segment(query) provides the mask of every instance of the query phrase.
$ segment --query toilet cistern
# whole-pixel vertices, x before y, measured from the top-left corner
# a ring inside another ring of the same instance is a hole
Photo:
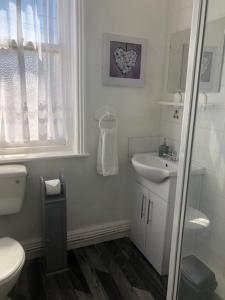
[[[1,165],[0,168],[0,217],[6,215],[12,215],[20,212],[24,201],[26,182],[27,171],[25,166],[21,165]],[[25,262],[25,252],[21,244],[17,241],[11,238],[7,237],[2,237],[0,240],[0,300],[10,300],[8,296],[10,292],[13,288],[17,281],[20,275],[22,269]]]

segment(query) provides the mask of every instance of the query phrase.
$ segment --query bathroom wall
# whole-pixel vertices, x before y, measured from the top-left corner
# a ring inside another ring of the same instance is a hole
[[[207,94],[209,104],[206,110],[199,108],[197,115],[197,121],[195,131],[194,150],[193,157],[194,163],[205,167],[205,173],[203,179],[199,209],[209,217],[211,224],[208,229],[198,233],[192,248],[195,254],[206,263],[215,272],[218,283],[217,293],[224,299],[225,291],[225,238],[224,234],[225,222],[225,190],[224,186],[225,180],[225,92],[225,63],[223,66],[221,89],[219,93],[213,93]],[[163,137],[167,137],[169,143],[179,152],[180,137],[181,131],[182,109],[180,112],[180,120],[173,119],[174,108],[164,107],[161,110],[161,142]],[[180,3],[180,9],[176,11],[171,8],[174,14],[170,14],[171,20],[169,20],[169,33],[179,31],[190,27],[191,1],[175,1],[171,0],[171,5],[178,7],[178,2]],[[213,20],[225,16],[225,4],[223,0],[209,0],[208,20]],[[166,91],[166,84],[167,78],[165,78],[164,87],[164,96],[173,98]],[[179,21],[176,20],[175,13],[179,16]]]
[[[169,0],[169,5],[167,25],[167,32],[166,49],[164,67],[164,71],[163,94],[161,100],[166,101],[173,101],[173,94],[169,93],[167,90],[168,70],[169,62],[170,35],[174,33],[185,30],[191,27],[192,8],[193,4],[193,0]],[[174,116],[175,108],[166,106],[161,106],[161,111],[160,134],[160,143],[162,143],[165,137],[169,146],[171,147],[179,154],[180,139],[181,133],[182,118],[183,110],[181,107],[179,110],[179,118],[177,119],[172,116]]]
[[[99,0],[87,0],[87,16],[86,20],[87,40],[87,86],[86,90],[87,114],[87,132],[88,150],[91,155],[87,158],[67,158],[32,161],[26,163],[29,174],[27,186],[27,195],[22,212],[17,215],[0,217],[0,236],[9,235],[24,242],[41,237],[41,205],[39,181],[40,176],[56,175],[60,172],[64,173],[67,184],[68,230],[74,230],[107,223],[112,223],[129,220],[130,216],[129,211],[133,185],[128,176],[130,164],[128,162],[128,137],[152,137],[151,150],[156,150],[158,146],[159,127],[159,107],[154,103],[160,96],[162,90],[163,70],[162,58],[164,54],[167,5],[167,1],[149,0],[115,0],[111,1]],[[146,83],[144,88],[108,87],[103,86],[101,80],[101,58],[102,36],[103,32],[147,38],[149,42]],[[94,112],[103,105],[111,105],[117,110],[119,119],[119,156],[120,172],[118,176],[104,178],[96,174],[96,152],[98,140],[98,124],[94,119]]]

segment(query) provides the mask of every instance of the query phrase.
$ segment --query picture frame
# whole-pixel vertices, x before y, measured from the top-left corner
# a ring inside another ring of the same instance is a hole
[[[204,47],[202,55],[200,75],[199,82],[199,90],[202,92],[208,92],[210,93],[215,92],[215,93],[220,91],[221,78],[222,68],[223,63],[222,62],[223,59],[218,47]],[[189,44],[183,44],[182,62],[181,71],[180,89],[185,90],[186,81],[187,67],[188,60]]]
[[[220,89],[222,65],[222,55],[220,61],[219,51],[218,47],[204,47],[202,57],[201,63],[200,78],[200,85],[199,87],[200,91],[209,92],[219,92]]]
[[[102,79],[103,85],[110,86],[116,86],[139,87],[144,87],[145,81],[147,53],[147,39],[137,38],[130,37],[107,33],[103,33],[103,42],[102,65]]]

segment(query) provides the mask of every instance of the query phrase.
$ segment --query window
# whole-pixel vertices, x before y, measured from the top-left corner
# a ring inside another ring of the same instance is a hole
[[[83,78],[82,53],[81,48],[83,44],[82,27],[83,0],[0,0],[0,154],[7,154],[73,150],[79,153],[84,152],[83,137],[83,89]]]

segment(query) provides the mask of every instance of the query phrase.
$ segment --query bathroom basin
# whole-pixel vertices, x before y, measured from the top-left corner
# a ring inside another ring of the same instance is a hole
[[[177,170],[178,162],[170,161],[164,158],[159,157],[157,153],[142,153],[138,154],[135,154],[132,158],[132,164],[135,170],[138,174],[151,181],[156,183],[160,183],[172,176],[176,176],[177,174]]]

